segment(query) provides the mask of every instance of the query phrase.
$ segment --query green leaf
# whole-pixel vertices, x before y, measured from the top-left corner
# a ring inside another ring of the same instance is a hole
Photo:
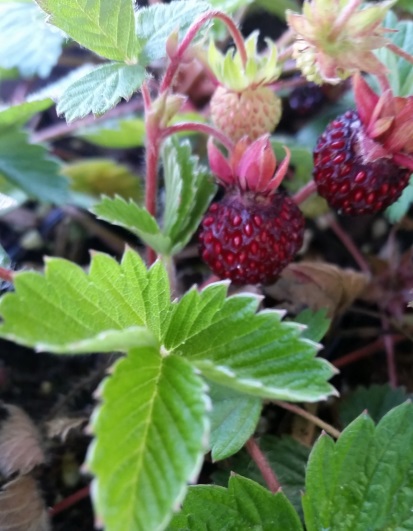
[[[6,294],[0,301],[0,311],[4,320],[0,328],[0,335],[21,344],[56,353],[85,350],[86,341],[101,341],[102,334],[111,332],[112,350],[120,350],[125,343],[130,347],[130,339],[137,330],[126,331],[132,327],[149,327],[156,337],[161,326],[166,322],[169,297],[166,273],[159,262],[148,272],[143,262],[135,252],[129,250],[125,252],[121,265],[107,255],[98,253],[93,256],[89,274],[84,273],[83,269],[69,261],[56,258],[47,259],[45,271],[45,275],[33,272],[18,272],[15,277],[15,293]],[[119,335],[119,346],[113,344],[114,331],[125,331],[129,337],[124,341]],[[94,346],[90,351],[97,351]],[[150,278],[153,285],[149,286]],[[154,291],[159,288],[159,294]]]
[[[0,175],[0,216],[3,215],[9,211],[14,210],[28,200],[28,196],[22,190]]]
[[[130,118],[126,119],[116,119],[108,120],[99,125],[92,126],[84,128],[77,132],[76,136],[84,139],[91,143],[102,147],[118,149],[124,149],[143,146],[145,139],[145,127],[144,120],[140,118]]]
[[[145,77],[145,70],[139,65],[127,65],[119,63],[108,63],[93,70],[84,76],[70,84],[63,93],[57,105],[57,114],[64,114],[68,122],[81,118],[90,113],[97,115],[102,115],[117,104],[122,98],[128,100],[132,95],[141,85]]]
[[[61,29],[73,39],[83,46],[106,58],[117,61],[123,61],[131,63],[136,62],[138,51],[138,41],[135,34],[135,26],[132,0],[35,0],[38,4],[49,16],[49,22]]]
[[[23,77],[30,77],[36,74],[45,79],[49,75],[51,70],[58,61],[62,49],[63,35],[57,30],[46,24],[44,13],[32,2],[24,3],[10,1],[0,4],[0,33],[1,37],[0,56],[0,67],[4,69],[17,68]]]
[[[285,20],[286,14],[287,9],[297,12],[301,12],[301,6],[299,2],[295,0],[278,0],[275,2],[272,0],[255,0],[255,4],[263,8],[270,13],[275,15],[282,20]]]
[[[389,221],[393,223],[400,221],[400,219],[406,215],[410,207],[413,203],[413,175],[411,175],[409,183],[398,200],[386,209],[385,214]]]
[[[120,226],[130,231],[136,235],[159,254],[168,254],[171,244],[169,238],[163,235],[156,221],[145,208],[139,206],[133,201],[126,201],[120,197],[116,197],[112,199],[105,197],[101,202],[93,206],[91,210],[101,219],[113,224]]]
[[[406,97],[411,95],[411,89],[413,82],[413,71],[411,63],[397,55],[386,47],[381,47],[375,52],[380,61],[385,65],[388,70],[388,76],[390,84],[394,94],[401,97]],[[386,33],[386,38],[398,47],[403,49],[406,54],[413,54],[413,22],[408,20],[398,20],[397,14],[389,10],[383,22],[383,27],[397,31],[390,33]]]
[[[100,391],[103,403],[94,414],[92,427],[96,438],[89,449],[87,460],[88,465],[95,476],[92,492],[97,511],[103,522],[107,531],[123,530],[146,531],[150,529],[163,529],[169,520],[175,507],[183,500],[188,482],[195,480],[202,464],[207,428],[205,385],[186,360],[174,356],[162,357],[158,349],[152,348],[131,349],[127,357],[116,363],[113,375],[106,379]]]
[[[176,138],[169,138],[164,144],[162,152],[166,197],[164,215],[163,233],[170,238],[172,247],[171,254],[179,252],[188,242],[198,227],[201,219],[216,191],[216,187],[210,176],[207,168],[199,165],[199,159],[191,154],[191,146],[188,140],[180,141]]]
[[[399,0],[397,3],[397,8],[401,9],[409,13],[413,13],[413,6],[410,0]]]
[[[324,399],[335,391],[326,381],[334,373],[334,369],[326,360],[315,358],[318,347],[316,343],[300,337],[301,328],[292,322],[282,322],[280,313],[273,310],[267,310],[256,313],[260,299],[248,293],[227,298],[205,329],[190,330],[184,342],[172,349],[184,356],[200,369],[206,377],[217,383],[255,396],[295,401],[315,401]],[[192,308],[192,318],[195,322],[201,307],[193,303]],[[171,320],[171,327],[181,326],[178,318],[174,315]],[[168,349],[168,341],[164,342]]]
[[[209,393],[212,400],[211,425],[211,451],[213,460],[216,461],[224,459],[238,452],[252,435],[258,422],[262,406],[261,400],[257,398],[242,394],[215,384],[209,383],[210,391]]]
[[[284,493],[301,516],[302,511],[301,498],[305,483],[305,471],[310,451],[311,450],[290,436],[278,437],[267,435],[260,438],[259,442],[260,448],[271,467],[276,473]],[[230,459],[219,463],[225,470],[221,470],[213,474],[214,483],[222,484],[226,484],[229,474],[232,472],[245,476],[265,486],[265,482],[260,471],[247,452],[243,450]]]
[[[185,2],[175,1],[168,4],[155,4],[149,7],[141,8],[136,11],[136,33],[143,47],[142,51],[142,55],[148,63],[166,57],[166,45],[168,37],[174,32],[179,30],[179,39],[181,40],[189,27],[200,15],[210,10],[209,3],[199,0],[186,0]]]
[[[295,317],[294,321],[302,324],[306,325],[306,329],[302,333],[302,337],[318,342],[324,337],[330,327],[331,321],[327,316],[327,311],[325,308],[314,312],[310,309],[306,309],[301,312]]]
[[[20,126],[29,120],[32,116],[49,108],[53,105],[53,101],[49,98],[29,102],[27,101],[17,105],[0,108],[0,130],[12,126]]]
[[[253,529],[267,531],[299,531],[303,529],[297,514],[282,492],[274,494],[251,480],[238,476],[232,476],[229,481],[227,490],[221,487],[201,485],[190,487],[181,512],[172,521],[169,530],[192,531],[203,531],[242,530]]]
[[[98,198],[103,194],[110,196],[119,195],[123,197],[138,200],[142,199],[142,191],[140,179],[129,170],[126,166],[119,164],[112,159],[88,159],[70,163],[63,166],[62,171],[70,180],[71,189],[77,192],[90,195]]]
[[[11,262],[9,257],[7,253],[4,248],[0,245],[0,267],[9,267]]]
[[[59,166],[57,162],[48,156],[46,149],[42,145],[29,144],[27,132],[10,129],[0,129],[0,174],[22,190],[30,196],[46,202],[61,203],[67,199],[68,182],[59,172]]]
[[[339,410],[340,420],[343,426],[350,424],[354,419],[364,411],[367,411],[369,415],[375,422],[379,422],[383,416],[396,406],[401,404],[407,400],[408,396],[404,388],[392,388],[386,384],[384,385],[372,385],[368,388],[360,387],[343,398],[339,404]]]
[[[307,469],[306,490],[303,500],[306,527],[308,531],[324,529],[347,531],[384,530],[407,530],[413,528],[413,405],[408,402],[397,407],[384,416],[376,427],[370,417],[366,414],[361,415],[343,431],[338,441],[334,443],[327,435],[322,435],[315,445],[311,453]]]

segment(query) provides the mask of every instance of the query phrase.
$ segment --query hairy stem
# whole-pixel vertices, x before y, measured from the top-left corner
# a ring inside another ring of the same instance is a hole
[[[314,194],[317,190],[317,188],[316,183],[312,180],[311,180],[295,194],[292,198],[294,202],[298,205],[302,203],[309,197]]]
[[[1,280],[12,283],[13,281],[14,272],[5,268],[1,267],[0,268],[0,280]]]
[[[244,41],[241,33],[232,19],[222,12],[213,10],[206,13],[193,23],[178,48],[176,53],[171,59],[160,87],[160,92],[162,93],[170,89],[171,86],[176,73],[185,53],[198,32],[205,23],[214,18],[221,20],[227,27],[234,41],[240,55],[242,63],[245,67],[247,60],[247,54]]]
[[[88,497],[90,492],[90,487],[91,486],[87,485],[56,504],[56,505],[49,509],[49,516],[53,517],[74,505],[80,501]]]
[[[344,231],[335,218],[334,215],[329,215],[329,226],[351,255],[361,270],[365,273],[370,273],[370,269],[365,259],[356,246],[348,234]]]
[[[383,341],[386,354],[387,367],[388,373],[389,383],[391,387],[396,388],[398,379],[397,374],[395,358],[394,342],[392,336],[389,332],[389,322],[386,316],[383,315],[381,319],[384,333]]]
[[[413,56],[404,50],[393,43],[389,43],[385,46],[388,48],[396,54],[412,64],[413,64]]]
[[[151,101],[148,86],[144,83],[142,86],[142,94],[145,107],[146,142],[145,141],[146,155],[146,175],[145,198],[145,206],[148,212],[156,219],[157,203],[158,179],[158,163],[160,143],[160,132],[158,124],[151,120]],[[147,249],[147,263],[150,267],[156,259],[156,254],[154,250],[148,246]]]
[[[254,461],[260,471],[262,476],[270,491],[274,493],[280,490],[281,486],[279,481],[275,473],[272,469],[266,457],[259,446],[256,440],[251,437],[246,443],[245,447],[253,461]]]
[[[206,124],[194,122],[183,122],[164,128],[161,134],[162,139],[163,139],[176,133],[191,131],[202,133],[213,137],[221,143],[228,151],[232,151],[234,145],[232,141],[224,134],[220,131],[212,126]]]
[[[318,417],[310,413],[304,409],[294,404],[287,403],[282,401],[275,400],[272,402],[280,407],[298,415],[306,419],[314,424],[335,438],[339,438],[341,432],[335,428]]]

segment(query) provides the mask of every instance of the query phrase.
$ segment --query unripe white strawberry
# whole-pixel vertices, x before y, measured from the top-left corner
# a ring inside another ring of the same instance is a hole
[[[213,123],[230,138],[235,142],[244,136],[248,136],[252,141],[267,133],[271,133],[279,122],[281,115],[281,100],[270,88],[263,86],[255,88],[248,88],[240,92],[229,89],[223,86],[219,86],[215,91],[210,103],[211,118]]]

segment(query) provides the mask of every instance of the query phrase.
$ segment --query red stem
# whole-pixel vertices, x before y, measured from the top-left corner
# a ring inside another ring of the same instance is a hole
[[[330,216],[329,221],[329,225],[335,234],[341,241],[358,265],[362,271],[366,273],[370,273],[370,269],[366,261],[350,237],[342,228],[334,217],[335,216]]]
[[[153,120],[151,120],[151,101],[148,86],[144,83],[142,86],[142,93],[145,109],[146,140],[145,144],[146,152],[146,177],[145,200],[145,206],[148,212],[154,217],[156,217],[157,196],[158,184],[158,164],[160,140],[161,135],[158,124]],[[156,254],[154,250],[148,246],[147,249],[147,262],[150,267],[156,259]]]
[[[0,268],[0,279],[4,281],[12,283],[13,282],[14,272],[5,268],[1,267]]]
[[[256,440],[255,441],[252,437],[247,441],[245,446],[248,452],[252,459],[260,470],[262,476],[271,492],[274,493],[280,490],[281,486],[279,481],[275,473],[272,469],[266,457],[260,448]]]
[[[225,14],[219,11],[209,11],[203,15],[189,28],[187,33],[179,46],[175,56],[172,57],[165,74],[160,87],[160,93],[162,93],[170,88],[175,75],[181,61],[186,51],[194,38],[204,23],[214,18],[218,19],[225,23],[234,41],[240,55],[242,63],[245,67],[247,60],[247,54],[244,41],[242,35],[233,20]]]
[[[295,194],[292,198],[294,202],[298,205],[302,203],[309,197],[318,190],[315,181],[311,180]]]
[[[165,128],[162,130],[161,137],[163,139],[176,133],[191,131],[203,133],[209,136],[212,136],[218,140],[228,151],[232,151],[234,145],[232,141],[224,134],[222,132],[207,124],[200,123],[194,122],[182,122]]]
[[[379,338],[371,343],[352,352],[343,356],[336,360],[332,362],[335,367],[341,368],[355,362],[370,356],[374,354],[383,349],[386,337],[386,336]],[[391,336],[392,344],[396,344],[402,341],[404,337],[400,335]]]
[[[77,491],[71,495],[59,502],[49,509],[49,516],[53,517],[69,508],[77,503],[83,499],[88,498],[90,491],[90,485],[87,486]]]
[[[413,64],[413,56],[408,53],[404,50],[393,43],[389,42],[386,46],[388,48],[396,54],[412,64]]]

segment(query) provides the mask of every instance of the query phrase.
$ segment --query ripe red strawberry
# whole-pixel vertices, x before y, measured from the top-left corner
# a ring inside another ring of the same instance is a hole
[[[245,138],[236,144],[229,163],[210,141],[208,151],[211,168],[227,189],[223,199],[219,202],[212,204],[203,219],[199,236],[201,256],[215,274],[221,278],[227,278],[238,284],[246,284],[269,283],[275,280],[283,268],[290,263],[302,245],[304,229],[304,218],[296,204],[284,193],[277,189],[288,167],[289,153],[275,174],[276,161],[267,135],[248,145]]]
[[[357,133],[362,127],[358,113],[354,111],[348,111],[329,124],[325,131],[318,140],[314,153],[314,179],[317,185],[318,192],[333,208],[346,215],[354,215],[371,214],[381,211],[398,199],[408,182],[411,171],[398,166],[388,158],[381,158],[373,162],[363,163],[363,159],[357,152]]]
[[[405,98],[394,98],[389,90],[380,97],[374,93],[361,76],[357,75],[354,78],[354,88],[357,110],[347,112],[329,124],[318,140],[314,153],[314,178],[320,195],[326,199],[332,207],[347,215],[373,214],[379,212],[397,200],[408,183],[410,174],[413,170],[413,97]]]
[[[211,205],[202,222],[200,236],[201,256],[215,274],[222,278],[228,278],[238,284],[271,283],[279,274],[292,260],[303,244],[304,219],[299,209],[290,197],[279,191],[269,197],[249,192],[243,193],[239,190],[235,189],[227,192],[222,200]]]

